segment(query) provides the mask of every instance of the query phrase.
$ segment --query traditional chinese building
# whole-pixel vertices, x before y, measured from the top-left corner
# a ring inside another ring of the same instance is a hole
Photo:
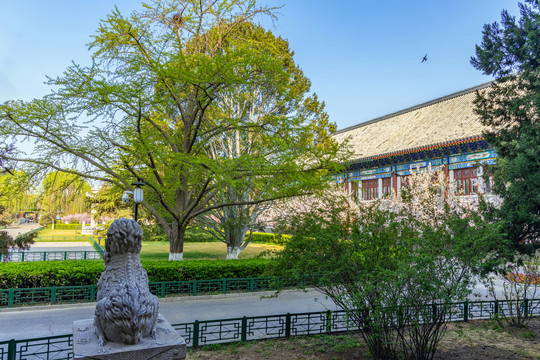
[[[348,138],[348,146],[354,153],[353,160],[348,164],[346,172],[337,176],[337,181],[343,184],[349,193],[353,194],[362,200],[371,200],[400,189],[412,171],[430,166],[434,169],[443,170],[451,181],[455,181],[458,191],[464,195],[473,195],[479,193],[489,193],[491,188],[490,183],[484,181],[481,175],[485,164],[494,164],[496,155],[490,145],[483,140],[482,133],[484,129],[478,116],[474,111],[474,101],[477,91],[488,87],[491,83],[486,83],[353,126],[338,131],[334,138],[341,142]]]

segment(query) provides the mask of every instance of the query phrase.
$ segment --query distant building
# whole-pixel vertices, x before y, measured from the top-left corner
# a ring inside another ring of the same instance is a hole
[[[451,181],[455,181],[459,193],[466,196],[491,192],[491,181],[484,181],[482,177],[483,165],[495,163],[496,155],[492,148],[482,137],[483,127],[478,116],[474,111],[474,101],[477,91],[488,87],[491,83],[486,83],[350,127],[338,131],[334,138],[339,141],[349,139],[349,147],[354,153],[353,159],[347,166],[347,171],[337,176],[337,182],[343,184],[348,193],[364,201],[376,199],[394,191],[398,192],[413,170],[427,168],[430,164],[433,169],[443,170]]]

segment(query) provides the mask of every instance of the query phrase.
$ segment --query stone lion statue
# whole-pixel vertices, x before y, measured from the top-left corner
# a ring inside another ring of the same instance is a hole
[[[108,230],[105,246],[104,261],[105,269],[98,282],[97,302],[95,312],[94,323],[97,329],[98,340],[101,346],[107,341],[129,344],[137,344],[143,337],[151,336],[155,338],[156,334],[156,321],[158,316],[159,302],[156,296],[150,293],[148,285],[148,276],[141,263],[139,254],[141,249],[142,229],[135,221],[123,218],[115,220]]]

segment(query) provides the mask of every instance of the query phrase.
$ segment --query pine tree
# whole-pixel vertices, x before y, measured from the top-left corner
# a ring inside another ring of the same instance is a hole
[[[521,15],[519,20],[503,11],[500,25],[496,22],[484,26],[482,43],[476,47],[476,56],[471,59],[472,66],[486,74],[496,77],[496,81],[487,91],[478,93],[476,101],[476,110],[485,125],[491,129],[484,134],[485,139],[492,145],[497,153],[497,164],[493,170],[496,191],[503,199],[503,205],[498,209],[492,209],[491,213],[496,219],[501,221],[502,229],[517,247],[524,251],[540,244],[540,126],[539,122],[540,102],[540,0],[527,0],[519,4]]]

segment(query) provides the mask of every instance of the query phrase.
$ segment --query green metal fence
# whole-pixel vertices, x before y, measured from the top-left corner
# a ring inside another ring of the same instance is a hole
[[[203,280],[151,282],[149,286],[151,292],[161,298],[171,296],[191,296],[215,294],[223,294],[239,292],[254,292],[274,289],[279,279],[275,277],[267,277],[263,278],[246,278]],[[0,308],[31,305],[58,304],[80,302],[92,302],[96,301],[96,285],[89,285],[87,286],[77,286],[34,288],[6,289],[0,289]]]
[[[0,262],[6,262],[4,261],[15,262],[43,261],[64,260],[77,260],[98,259],[102,259],[102,252],[96,251],[62,251],[26,252],[10,252],[8,257],[4,256],[0,254]]]
[[[91,240],[92,245],[96,251],[98,251],[101,255],[102,258],[103,256],[104,250],[99,243],[95,241],[94,237],[92,237]]]
[[[248,317],[215,320],[197,321],[190,323],[175,324],[173,326],[185,340],[188,346],[193,348],[214,344],[287,337],[294,336],[339,333],[359,330],[350,320],[346,310],[330,311]],[[0,342],[0,360],[45,359],[72,360],[72,334],[58,336],[19,340],[12,340]],[[506,301],[476,301],[474,302],[463,302],[451,304],[448,319],[452,321],[464,321],[494,318],[501,315],[510,307]],[[525,300],[522,306],[532,315],[540,316],[540,299]],[[430,304],[425,306],[437,311],[437,307]]]

